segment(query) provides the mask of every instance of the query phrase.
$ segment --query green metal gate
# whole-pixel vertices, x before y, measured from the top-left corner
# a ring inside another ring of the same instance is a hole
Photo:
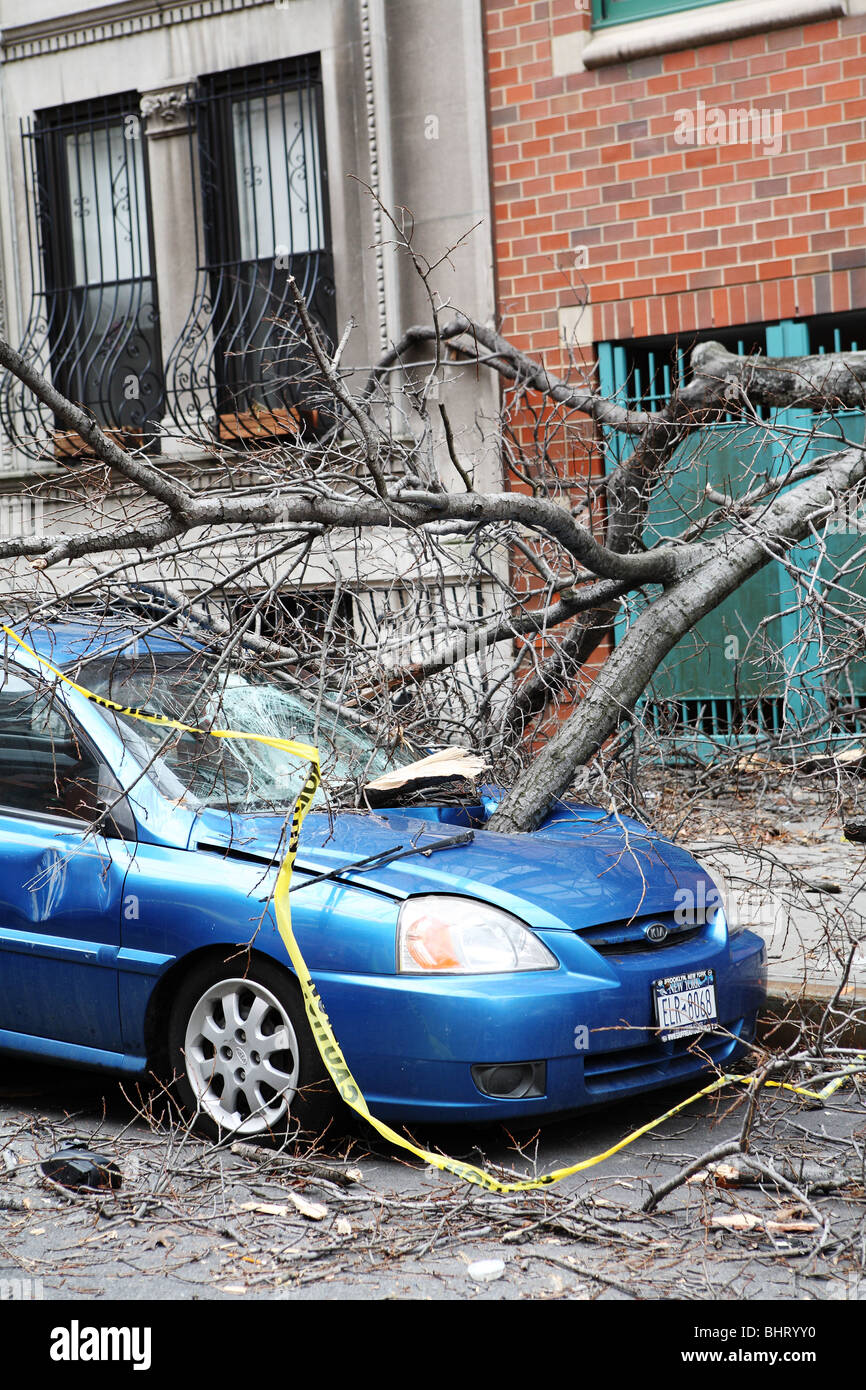
[[[776,739],[793,752],[811,751],[866,728],[866,655],[851,660],[844,671],[828,673],[808,610],[808,596],[783,564],[773,560],[696,626],[665,660],[642,704],[643,719],[657,731],[704,757],[720,744],[758,745]],[[864,414],[852,411],[817,419],[809,412],[787,410],[768,416],[765,423],[803,432],[770,442],[763,427],[733,416],[688,438],[675,453],[665,482],[655,489],[643,538],[649,547],[707,514],[706,488],[737,494],[754,473],[787,471],[793,461],[832,449],[835,439],[863,442]],[[796,357],[811,352],[856,350],[866,323],[866,314],[797,322],[791,321],[671,338],[599,345],[601,392],[637,408],[659,409],[684,371],[684,359],[699,337],[722,341],[730,351]],[[858,517],[840,518],[823,538],[827,553],[822,565],[819,543],[811,541],[798,547],[790,559],[809,574],[809,583],[826,592],[829,575],[840,562],[848,566],[849,594],[832,592],[834,606],[844,614],[866,595],[864,568],[866,535],[857,533]],[[609,467],[632,445],[611,435]],[[842,619],[825,623],[828,643],[844,629]],[[807,439],[817,423],[823,438]],[[624,614],[619,626],[620,637],[628,621]]]

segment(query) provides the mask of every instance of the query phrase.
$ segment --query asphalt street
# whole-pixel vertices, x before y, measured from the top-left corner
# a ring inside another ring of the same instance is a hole
[[[130,1104],[131,1091],[113,1080],[9,1059],[0,1064],[0,1297],[59,1299],[600,1299],[862,1299],[863,1171],[866,1118],[858,1093],[848,1087],[822,1108],[770,1091],[762,1095],[752,1150],[777,1166],[819,1163],[832,1186],[819,1197],[805,1183],[807,1201],[778,1185],[727,1186],[703,1174],[666,1197],[651,1216],[638,1210],[651,1189],[740,1130],[743,1100],[735,1088],[697,1104],[585,1173],[538,1192],[498,1198],[419,1165],[360,1135],[282,1154],[257,1146],[215,1147]],[[419,1135],[427,1145],[522,1176],[579,1161],[602,1152],[688,1094],[682,1087],[528,1132],[438,1130]],[[114,1158],[125,1177],[120,1191],[84,1198],[50,1186],[40,1177],[39,1160],[71,1140]]]

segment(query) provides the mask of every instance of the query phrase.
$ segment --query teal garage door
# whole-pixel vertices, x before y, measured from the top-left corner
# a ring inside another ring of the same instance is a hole
[[[809,752],[860,731],[866,712],[866,661],[862,639],[863,600],[866,595],[866,526],[861,528],[861,512],[836,517],[815,540],[800,546],[791,557],[803,578],[774,560],[697,625],[667,658],[642,704],[643,718],[656,731],[705,756],[717,744],[782,742],[791,752]],[[654,492],[643,537],[647,547],[697,526],[712,508],[706,491],[737,496],[763,474],[787,471],[793,463],[865,436],[863,412],[844,412],[834,417],[790,410],[766,415],[765,425],[781,427],[782,437],[774,440],[764,426],[735,415],[686,439],[674,455],[666,477]],[[735,352],[787,356],[862,348],[866,315],[858,314],[673,337],[599,345],[601,391],[637,408],[660,409],[684,371],[688,355],[699,338],[713,338]],[[630,445],[610,435],[609,469]],[[632,618],[653,592],[632,602]],[[622,615],[620,634],[630,619]],[[821,596],[832,606],[821,608]]]

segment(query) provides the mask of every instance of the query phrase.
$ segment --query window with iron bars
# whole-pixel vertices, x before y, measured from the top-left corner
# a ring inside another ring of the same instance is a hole
[[[291,436],[318,424],[311,355],[288,286],[292,276],[308,304],[314,323],[328,343],[334,338],[335,312],[319,58],[310,56],[202,77],[189,95],[191,152],[196,187],[198,274],[195,302],[169,360],[169,407],[179,425],[206,423],[219,439],[248,445]]]
[[[351,652],[355,640],[352,610],[352,595],[347,591],[339,594],[335,603],[333,591],[325,589],[279,591],[271,595],[264,602],[258,593],[227,597],[224,601],[225,613],[234,628],[242,624],[244,631],[273,642],[293,651],[297,672],[309,666],[317,670],[324,651],[331,659],[346,659]]]
[[[155,449],[164,393],[158,325],[157,292],[153,269],[146,142],[136,92],[37,112],[34,120],[21,123],[21,138],[26,182],[30,265],[33,287],[30,315],[21,349],[68,399],[83,405],[125,445]],[[7,376],[0,386],[0,415],[7,433],[25,454],[70,459],[86,452],[81,438],[56,425],[50,412],[13,378]]]

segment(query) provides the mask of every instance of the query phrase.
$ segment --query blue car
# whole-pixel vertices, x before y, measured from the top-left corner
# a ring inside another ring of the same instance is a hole
[[[328,702],[235,671],[218,655],[165,630],[141,636],[123,625],[81,621],[21,632],[36,651],[94,693],[201,727],[226,727],[319,743],[324,785],[304,824],[292,885],[293,929],[343,1050],[373,1112],[388,1121],[480,1122],[526,1120],[574,1111],[700,1076],[710,1064],[725,1067],[752,1040],[767,981],[762,939],[727,923],[714,883],[689,854],[636,821],[587,806],[560,806],[535,833],[504,836],[484,830],[498,798],[495,787],[464,796],[428,794],[417,804],[357,808],[357,790],[414,755],[380,748]],[[212,1132],[243,1137],[319,1129],[332,1113],[336,1098],[313,1041],[270,904],[289,813],[306,768],[267,746],[171,732],[107,710],[58,681],[33,654],[7,638],[0,683],[0,1050],[128,1075],[168,1074],[184,1111]]]

